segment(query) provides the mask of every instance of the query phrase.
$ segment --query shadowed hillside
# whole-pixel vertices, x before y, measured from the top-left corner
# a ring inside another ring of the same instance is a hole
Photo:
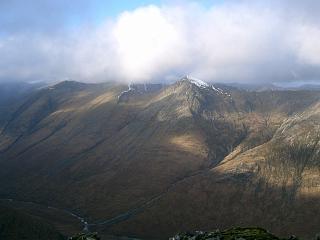
[[[47,223],[43,222],[43,219],[38,218],[6,207],[0,206],[0,240],[19,240],[23,239],[28,240],[61,240],[66,239],[51,226]]]

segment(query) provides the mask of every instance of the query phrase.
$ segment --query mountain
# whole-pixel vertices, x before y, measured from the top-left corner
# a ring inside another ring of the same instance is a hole
[[[90,84],[68,81],[33,92],[14,111],[3,126],[0,137],[0,197],[32,202],[46,206],[51,206],[81,216],[85,228],[103,233],[144,238],[165,238],[182,231],[256,225],[262,226],[282,236],[294,233],[303,236],[314,236],[319,230],[319,177],[316,171],[319,160],[313,160],[302,168],[292,160],[284,163],[272,160],[272,153],[277,153],[276,147],[283,146],[279,154],[287,151],[284,146],[308,137],[311,143],[317,139],[320,105],[320,91],[301,90],[297,91],[248,91],[230,87],[213,86],[196,79],[186,77],[171,85],[136,84],[128,86],[116,83]],[[285,172],[272,171],[277,168],[290,170]]]

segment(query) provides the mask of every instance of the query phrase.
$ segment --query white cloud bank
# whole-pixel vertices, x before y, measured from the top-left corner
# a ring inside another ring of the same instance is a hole
[[[316,9],[320,10],[316,1],[306,1],[304,5],[297,1],[268,1],[268,5],[263,1],[225,1],[225,3],[206,9],[195,3],[179,5],[147,6],[123,13],[113,20],[107,20],[97,27],[83,26],[71,31],[34,31],[10,33],[0,37],[0,79],[46,80],[53,81],[65,78],[70,78],[82,81],[105,81],[109,80],[130,81],[169,81],[185,74],[189,74],[208,81],[259,82],[304,81],[320,81],[320,23]]]

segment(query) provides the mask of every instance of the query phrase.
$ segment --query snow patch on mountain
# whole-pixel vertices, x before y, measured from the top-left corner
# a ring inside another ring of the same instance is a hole
[[[118,100],[124,95],[134,90],[132,87],[132,83],[129,83],[128,85],[128,89],[124,91],[121,92],[118,97]]]
[[[200,88],[204,88],[203,89],[211,87],[210,86],[210,85],[202,80],[188,76],[186,76],[185,79],[192,83],[193,84],[194,84]]]
[[[139,95],[147,93],[152,93],[158,91],[164,87],[165,86],[161,83],[131,83],[129,84],[128,85],[128,89],[124,91],[121,92],[118,97],[118,102],[124,100],[124,99],[128,100],[128,97],[132,95]]]
[[[231,97],[231,95],[230,94],[225,92],[221,89],[212,85],[209,84],[202,80],[192,77],[191,77],[188,75],[184,77],[183,76],[182,80],[186,80],[193,84],[202,89],[210,89],[210,88],[215,91],[219,94],[229,96],[227,97]]]

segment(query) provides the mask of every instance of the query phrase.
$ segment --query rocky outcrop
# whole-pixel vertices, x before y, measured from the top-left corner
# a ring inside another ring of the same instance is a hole
[[[81,233],[79,234],[78,234],[69,238],[69,240],[100,240],[100,238],[97,233]]]
[[[283,240],[287,239],[290,240],[294,240],[294,239],[298,240],[299,239],[294,236],[292,236],[288,238],[280,238],[276,236],[261,228],[241,228],[237,227],[239,228],[232,228],[224,231],[216,230],[212,232],[208,232],[198,231],[191,233],[187,233],[179,234],[169,239],[172,240]]]

